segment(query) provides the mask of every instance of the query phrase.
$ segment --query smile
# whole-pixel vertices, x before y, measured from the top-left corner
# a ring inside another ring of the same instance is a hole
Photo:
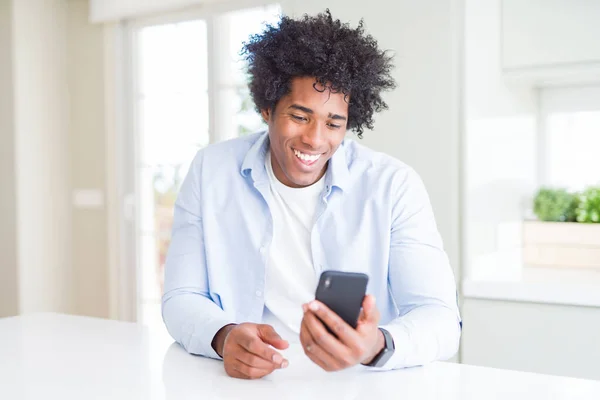
[[[294,149],[294,154],[300,159],[306,162],[311,163],[312,163],[318,160],[322,154],[318,154],[312,155],[306,154]]]

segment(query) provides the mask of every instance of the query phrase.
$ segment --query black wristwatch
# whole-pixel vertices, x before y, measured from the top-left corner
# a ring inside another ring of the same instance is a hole
[[[395,347],[393,339],[390,333],[386,330],[382,328],[379,328],[381,332],[382,332],[384,336],[385,344],[382,350],[374,357],[370,363],[364,365],[371,367],[380,367],[384,366],[394,353]]]

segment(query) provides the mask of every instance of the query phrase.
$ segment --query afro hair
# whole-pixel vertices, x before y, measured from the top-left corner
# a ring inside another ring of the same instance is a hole
[[[257,110],[269,109],[274,110],[279,100],[290,92],[292,77],[316,77],[315,90],[329,90],[333,93],[343,93],[349,106],[348,129],[355,131],[360,139],[365,127],[372,130],[374,125],[373,113],[389,108],[381,97],[381,91],[395,89],[395,83],[391,75],[393,67],[392,56],[378,48],[377,42],[370,34],[365,34],[362,19],[355,29],[337,19],[333,19],[329,9],[313,17],[306,15],[296,20],[282,15],[278,25],[268,25],[261,34],[252,35],[242,48],[242,54],[248,63],[248,72],[250,76],[249,88]]]

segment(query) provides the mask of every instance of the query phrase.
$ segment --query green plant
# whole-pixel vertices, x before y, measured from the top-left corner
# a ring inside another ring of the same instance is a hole
[[[576,219],[578,222],[591,223],[600,223],[600,187],[590,187],[578,195],[578,205],[576,209]]]
[[[537,193],[534,199],[534,212],[539,219],[543,221],[571,222],[576,220],[576,209],[578,204],[578,200],[577,196],[563,189],[541,188]]]

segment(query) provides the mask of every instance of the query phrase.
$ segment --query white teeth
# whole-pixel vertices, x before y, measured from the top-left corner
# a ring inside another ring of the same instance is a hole
[[[316,161],[321,155],[322,154],[311,155],[305,154],[299,151],[294,149],[294,152],[297,157],[303,160],[311,162]]]

